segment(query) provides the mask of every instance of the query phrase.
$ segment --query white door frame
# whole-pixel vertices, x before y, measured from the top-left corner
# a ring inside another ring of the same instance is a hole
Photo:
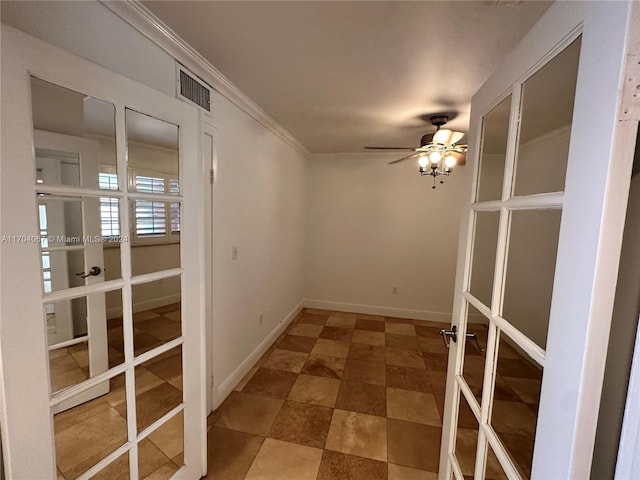
[[[198,116],[194,107],[96,65],[3,24],[2,31],[1,107],[3,116],[0,173],[0,231],[6,240],[0,247],[2,266],[0,273],[0,407],[3,452],[7,478],[56,478],[51,406],[74,392],[69,392],[57,399],[50,399],[48,384],[48,362],[46,332],[43,326],[43,296],[41,292],[39,249],[37,243],[11,242],[11,238],[37,238],[35,169],[29,81],[29,74],[110,102],[116,106],[116,129],[120,191],[109,191],[107,195],[121,198],[122,226],[128,225],[128,209],[122,203],[129,195],[126,191],[125,107],[166,119],[179,119],[182,194],[181,243],[182,268],[137,277],[136,283],[181,274],[183,336],[133,360],[133,338],[125,338],[125,363],[87,381],[83,385],[101,382],[126,371],[129,430],[129,441],[114,453],[134,452],[136,441],[163,423],[164,417],[140,434],[136,432],[133,366],[165,350],[182,344],[183,360],[183,403],[167,415],[184,412],[185,431],[191,432],[184,439],[185,465],[175,474],[175,478],[197,479],[206,473],[205,306],[204,294],[205,274],[201,264],[204,257],[203,196],[202,176],[205,171],[198,150]],[[74,288],[74,295],[80,296],[122,287],[126,331],[132,332],[130,243],[122,243],[121,250],[123,271],[121,279]],[[136,455],[130,456],[131,479],[137,478]],[[96,197],[96,190],[75,187],[75,193]],[[65,296],[54,293],[46,297],[48,302]],[[60,192],[67,192],[74,187],[59,187]]]
[[[506,92],[519,90],[522,81],[548,59],[550,54],[569,37],[582,33],[580,59],[565,188],[564,193],[542,194],[540,200],[563,208],[546,351],[537,352],[544,370],[531,478],[588,478],[590,469],[620,253],[633,156],[615,154],[629,151],[632,131],[634,147],[637,122],[622,122],[621,95],[631,4],[626,2],[558,2],[553,5],[475,95],[472,102],[469,165],[474,167],[476,181],[482,117]],[[456,378],[462,355],[459,347],[454,343],[449,358],[439,479],[450,479],[452,474],[449,458],[453,453],[460,377]],[[465,215],[461,228],[452,324],[459,326],[462,339],[465,331],[463,321],[467,267],[471,259],[470,242],[471,226]],[[516,469],[505,469],[510,476],[517,478]],[[513,198],[509,205],[517,208],[519,199]],[[512,114],[511,131],[517,120]]]

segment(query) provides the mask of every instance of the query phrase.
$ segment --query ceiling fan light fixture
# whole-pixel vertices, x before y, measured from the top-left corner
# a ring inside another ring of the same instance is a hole
[[[419,165],[421,168],[425,168],[428,164],[429,163],[429,159],[427,155],[425,154],[424,154],[420,156],[418,160]]]
[[[429,160],[430,160],[432,164],[438,164],[442,160],[442,156],[441,152],[437,150],[434,150],[429,153]]]
[[[456,158],[452,155],[447,155],[445,158],[445,165],[448,169],[452,169],[456,164]]]

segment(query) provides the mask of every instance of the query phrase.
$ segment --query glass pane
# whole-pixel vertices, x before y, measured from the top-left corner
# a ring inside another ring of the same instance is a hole
[[[98,173],[105,167],[116,175],[115,118],[115,109],[113,104],[86,95],[36,78],[31,76],[31,89],[36,161],[36,183],[41,184],[82,186],[92,188],[99,188]]]
[[[499,200],[502,196],[504,173],[511,102],[511,94],[490,111],[483,119],[483,129],[482,150],[479,171],[477,201]]]
[[[125,479],[130,478],[129,459],[129,453],[127,452],[119,457],[94,476],[90,478],[93,480],[102,480]]]
[[[179,337],[182,333],[181,315],[180,310],[181,306],[180,301],[181,292],[180,287],[180,277],[169,278],[132,286],[134,333],[134,347],[135,355],[139,355],[157,346]]]
[[[542,375],[542,368],[516,346],[505,334],[501,333],[499,339],[496,384],[496,393],[493,405],[491,423],[506,450],[524,478],[530,477]]]
[[[182,403],[182,346],[178,346],[161,355],[155,357],[135,368],[136,372],[136,397],[137,429],[141,431]],[[138,385],[144,377],[148,377],[143,381],[147,384],[151,382],[148,378],[156,378],[155,382],[151,383],[152,387],[139,390]]]
[[[176,194],[180,192],[179,178],[178,126],[132,110],[126,109],[126,123],[129,178],[129,190],[143,193]]]
[[[487,448],[487,459],[484,479],[489,480],[507,480],[507,476],[499,462],[490,444],[489,444]]]
[[[54,415],[54,427],[57,469],[66,479],[75,479],[90,468],[127,442],[127,429],[126,410],[115,407],[108,402],[103,395],[109,390],[109,380],[104,383],[84,391],[71,398],[66,405],[67,409]],[[124,384],[124,373],[113,379]]]
[[[521,115],[516,167],[514,195],[523,195],[564,190],[568,152],[581,41],[579,37],[526,81],[522,88]]]
[[[498,233],[500,214],[499,212],[477,212],[473,252],[472,267],[469,291],[485,305],[490,308],[491,306]]]
[[[133,275],[140,275],[180,267],[180,203],[143,200],[131,200],[130,205],[133,221],[133,230],[134,239],[131,252],[132,268]]]
[[[107,293],[97,293],[74,299],[45,304],[45,313],[49,352],[51,392],[55,392],[79,383],[125,361],[124,354],[122,326],[114,326],[107,320],[105,306],[105,296],[121,297],[121,291],[117,290]],[[73,340],[80,342],[72,345],[66,345]]]
[[[477,339],[477,344],[474,339],[468,338],[465,345],[463,371],[463,377],[477,399],[479,404],[481,403],[481,398],[484,374],[485,362],[485,353],[487,342],[489,320],[478,310],[468,303],[467,324],[467,333],[474,333]]]
[[[455,447],[455,455],[461,470],[464,476],[473,477],[475,468],[477,446],[478,440],[479,424],[464,395],[460,391],[460,397]]]
[[[165,423],[147,437],[151,444],[157,451],[149,448],[139,450],[139,460],[140,478],[144,478],[145,466],[152,462],[163,463],[154,473],[154,479],[162,480],[170,478],[184,462],[184,431],[183,412],[180,412]]]
[[[546,348],[546,342],[551,302],[561,215],[561,210],[532,210],[528,211],[514,211],[511,215],[510,240],[508,252],[505,289],[502,316],[524,334],[542,348]]]

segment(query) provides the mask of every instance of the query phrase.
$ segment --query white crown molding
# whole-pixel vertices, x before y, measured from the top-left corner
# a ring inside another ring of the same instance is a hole
[[[289,145],[306,156],[309,152],[307,148],[270,116],[258,105],[237,87],[198,52],[180,37],[137,0],[120,1],[116,0],[100,0],[102,4],[129,24],[157,45],[177,61],[197,75],[214,89]]]

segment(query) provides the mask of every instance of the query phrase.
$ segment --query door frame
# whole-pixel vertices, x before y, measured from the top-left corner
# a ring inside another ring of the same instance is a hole
[[[126,175],[124,116],[127,108],[156,115],[161,118],[181,118],[180,134],[182,197],[183,206],[181,224],[184,233],[181,237],[182,268],[171,272],[181,277],[183,336],[159,348],[165,350],[182,343],[184,381],[183,404],[170,412],[184,411],[185,428],[194,434],[184,436],[185,465],[176,473],[175,478],[199,478],[206,473],[206,397],[205,366],[206,362],[204,272],[201,262],[204,255],[202,160],[198,150],[198,120],[196,108],[3,24],[1,34],[2,57],[1,104],[3,117],[2,132],[0,182],[0,230],[4,238],[37,238],[33,136],[29,79],[31,75],[110,102],[116,106],[116,140],[119,174]],[[48,362],[46,332],[42,325],[43,316],[38,244],[9,240],[0,245],[1,271],[0,328],[0,408],[4,462],[8,478],[55,478],[56,474],[50,394],[48,386]],[[122,243],[123,278],[96,285],[77,286],[74,294],[83,295],[98,289],[102,291],[122,288],[125,306],[131,301],[130,244]],[[108,457],[112,458],[136,447],[131,438],[141,440],[135,429],[135,414],[128,408],[134,423],[129,423],[129,442]],[[135,395],[133,374],[127,373],[127,400],[130,408]],[[113,376],[115,367],[102,375],[92,380],[98,383]],[[122,224],[126,224],[128,214],[121,201]],[[145,436],[161,424],[159,420],[143,432]],[[77,194],[95,195],[95,191],[79,188]],[[126,351],[132,351],[132,338],[125,338]],[[131,461],[132,478],[137,478],[137,464]],[[131,322],[131,308],[125,308],[125,322]],[[155,274],[149,274],[135,282],[154,280]],[[108,195],[128,198],[122,189],[118,195],[109,190]],[[137,357],[135,365],[153,355]],[[132,368],[130,359],[121,370]],[[120,179],[120,186],[126,185],[126,180]]]
[[[625,67],[632,2],[563,2],[553,4],[472,99],[469,164],[474,168],[470,203],[474,202],[478,163],[482,117],[507,91],[519,89],[522,81],[547,61],[560,45],[578,32],[582,34],[581,49],[565,188],[564,194],[555,194],[563,206],[547,346],[542,358],[544,370],[531,478],[588,478],[597,422],[600,396],[631,173],[633,155],[615,155],[632,149],[630,132],[637,127],[637,122],[622,122],[621,84]],[[454,453],[457,410],[460,388],[456,374],[463,351],[454,343],[449,354],[439,478],[448,480],[452,474],[449,456]],[[452,324],[458,326],[464,339],[464,289],[466,285],[467,265],[471,261],[469,207],[461,224]],[[512,469],[507,472],[516,479],[518,474]],[[511,132],[517,119],[512,115]]]

